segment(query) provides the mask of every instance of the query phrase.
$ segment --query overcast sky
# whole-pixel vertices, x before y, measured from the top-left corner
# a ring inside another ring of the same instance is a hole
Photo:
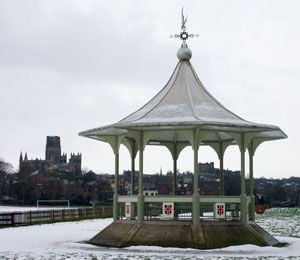
[[[0,0],[0,88],[1,92],[0,113],[0,157],[11,163],[17,170],[20,151],[27,151],[29,158],[45,158],[46,135],[57,135],[61,137],[62,152],[81,152],[84,166],[98,173],[113,172],[114,164],[112,151],[108,144],[78,136],[78,132],[116,122],[138,109],[150,99],[166,84],[178,61],[176,53],[181,44],[178,39],[170,39],[168,35],[180,32],[180,13],[183,5],[188,16],[187,26],[188,32],[198,33],[200,37],[188,40],[188,44],[193,53],[191,62],[203,84],[224,106],[246,120],[277,125],[288,135],[288,139],[264,143],[258,149],[255,156],[255,177],[263,176],[277,178],[300,176],[298,161],[300,157],[299,147],[300,109],[300,0],[279,1],[271,0],[243,1],[239,0],[181,1],[155,1],[137,0],[127,1],[25,0]],[[161,166],[164,173],[172,168],[171,156],[165,148],[147,147],[145,151],[145,173],[158,173]],[[241,165],[237,146],[226,150],[224,167],[237,171]],[[178,168],[182,171],[193,170],[193,158],[191,148],[186,148],[179,157]],[[212,149],[200,147],[199,162],[214,162],[218,168],[218,159]],[[130,169],[130,154],[122,146],[120,156],[120,170]]]

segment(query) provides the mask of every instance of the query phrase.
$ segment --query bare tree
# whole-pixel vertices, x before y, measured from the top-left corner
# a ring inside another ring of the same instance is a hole
[[[11,163],[5,161],[5,160],[0,157],[0,173],[5,173],[7,174],[15,172],[13,171],[13,167]]]

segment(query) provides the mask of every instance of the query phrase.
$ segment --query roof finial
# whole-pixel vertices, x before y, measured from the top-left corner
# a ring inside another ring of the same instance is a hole
[[[181,13],[182,22],[181,25],[181,30],[180,34],[178,34],[170,35],[170,38],[176,37],[174,38],[180,38],[183,42],[181,47],[187,47],[186,41],[189,37],[191,38],[200,36],[198,35],[200,34],[194,35],[195,34],[190,34],[186,31],[186,27],[185,25],[187,21],[187,14],[185,17],[183,12],[184,10],[184,8],[182,8]]]
[[[187,15],[185,19],[184,17],[184,14],[183,13],[184,7],[182,7],[181,16],[182,14],[182,24],[181,28],[182,30],[186,29],[185,24],[187,21]]]

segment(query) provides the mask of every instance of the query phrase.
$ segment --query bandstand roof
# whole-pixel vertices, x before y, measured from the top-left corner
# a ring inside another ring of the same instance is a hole
[[[178,55],[179,61],[170,79],[160,92],[141,108],[118,122],[117,123],[88,130],[79,133],[79,135],[105,141],[102,137],[109,136],[119,136],[128,134],[130,130],[145,130],[162,131],[155,138],[155,142],[174,140],[175,131],[183,129],[192,129],[196,128],[200,130],[211,131],[212,133],[207,137],[207,141],[216,141],[233,139],[225,133],[232,132],[257,132],[256,138],[260,138],[262,141],[286,138],[285,133],[278,127],[273,125],[253,123],[243,119],[226,108],[211,95],[201,82],[189,60],[191,56],[188,46],[179,48]]]
[[[251,141],[255,149],[261,143],[268,140],[287,138],[286,134],[278,127],[273,125],[255,123],[245,120],[227,109],[208,92],[199,79],[190,61],[192,54],[191,50],[187,47],[186,40],[190,37],[194,37],[194,34],[189,34],[186,30],[184,15],[182,9],[182,20],[181,33],[170,37],[180,38],[183,42],[177,53],[179,61],[171,77],[165,86],[147,103],[142,107],[128,116],[116,123],[107,126],[103,126],[80,132],[79,135],[110,143],[115,150],[115,141],[111,141],[113,137],[118,137],[118,144],[123,143],[131,150],[136,150],[131,147],[139,138],[137,132],[142,134],[146,133],[147,138],[142,138],[142,143],[143,147],[148,144],[165,145],[170,149],[170,143],[177,144],[181,142],[181,149],[187,145],[195,145],[206,144],[211,146],[217,151],[216,143],[222,147],[225,141],[225,146],[233,144],[237,144],[241,145],[241,137],[247,135],[247,142],[243,141],[243,147]],[[128,146],[126,143],[132,143]]]

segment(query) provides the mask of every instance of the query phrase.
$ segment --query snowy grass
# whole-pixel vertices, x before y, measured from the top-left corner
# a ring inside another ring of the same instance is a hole
[[[244,259],[273,259],[300,259],[300,240],[299,236],[300,214],[300,209],[271,209],[261,216],[257,216],[257,223],[274,235],[281,242],[288,243],[288,246],[282,248],[270,247],[261,247],[250,245],[234,246],[221,249],[205,250],[171,248],[151,247],[139,246],[120,249],[98,247],[87,244],[83,242],[89,239],[112,222],[112,219],[87,220],[76,222],[70,222],[21,227],[0,229],[0,260],[14,259],[19,260],[39,259],[44,260],[48,259],[55,260],[69,259],[70,260],[98,260],[102,259],[113,260],[119,259],[176,260],[200,260],[204,259],[213,260],[222,260],[229,259],[233,260]]]
[[[262,215],[257,215],[256,219],[256,223],[265,229],[273,235],[276,236],[295,237],[300,238],[300,208],[273,208],[268,210]]]

